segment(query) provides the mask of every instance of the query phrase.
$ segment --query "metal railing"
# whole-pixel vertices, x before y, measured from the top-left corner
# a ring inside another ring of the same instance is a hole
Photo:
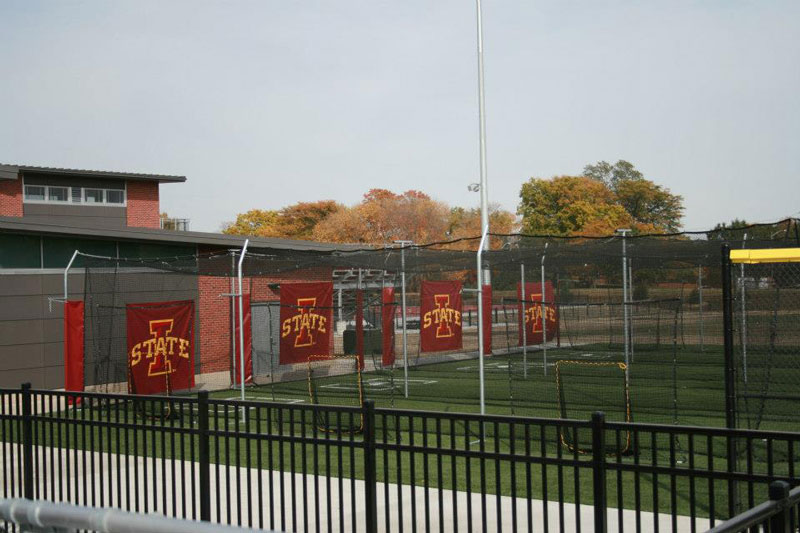
[[[661,530],[702,531],[766,499],[768,483],[777,480],[800,486],[795,452],[800,448],[800,433],[790,433],[611,422],[598,412],[588,421],[374,408],[373,402],[351,407],[213,399],[204,391],[196,397],[140,397],[129,395],[32,390],[28,387],[0,390],[0,493],[1,497],[53,501],[249,527],[299,531],[472,531],[497,530],[624,531]],[[729,448],[735,451],[734,461],[727,458]]]
[[[730,519],[712,529],[708,533],[736,533],[748,531],[763,531],[771,533],[785,533],[797,531],[800,523],[800,486],[790,490],[789,484],[783,481],[775,481],[769,485],[769,500]]]
[[[68,533],[80,531],[90,531],[100,533],[128,533],[135,531],[142,533],[243,533],[259,531],[252,529],[151,515],[138,514],[107,508],[96,508],[60,503],[19,499],[0,500],[0,520],[15,524],[21,532],[42,533]]]

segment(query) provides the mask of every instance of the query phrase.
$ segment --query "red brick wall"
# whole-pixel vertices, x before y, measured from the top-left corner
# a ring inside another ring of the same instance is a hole
[[[127,226],[132,227],[154,228],[156,229],[160,228],[159,211],[159,186],[158,182],[127,181]]]
[[[219,295],[230,292],[230,279],[223,277],[199,276],[198,281],[199,307],[199,356],[200,360],[199,373],[229,371],[231,367],[231,336],[230,297]]]
[[[23,217],[22,179],[15,180],[0,180],[0,216],[19,217]]]
[[[231,371],[231,336],[230,297],[219,295],[231,292],[229,277],[198,276],[199,312],[198,344],[200,363],[198,373]],[[252,301],[270,301],[279,299],[279,293],[270,289],[269,284],[288,282],[317,281],[330,281],[333,273],[329,267],[320,267],[285,274],[280,278],[269,278],[263,277],[243,279],[243,292],[252,294]],[[201,254],[205,251],[201,249]]]

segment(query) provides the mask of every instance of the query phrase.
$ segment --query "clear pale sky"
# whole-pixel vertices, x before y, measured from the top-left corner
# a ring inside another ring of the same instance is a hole
[[[251,208],[275,209],[301,200],[333,199],[352,205],[368,188],[418,189],[454,205],[477,206],[480,197],[466,188],[478,179],[476,15],[473,0],[319,1],[5,1],[0,2],[0,162],[187,175],[188,183],[162,185],[162,207],[173,216],[190,218],[195,230],[217,231],[222,223]],[[652,180],[685,197],[685,228],[703,229],[734,218],[768,222],[800,212],[800,1],[708,0],[689,2],[483,0],[484,20],[489,199],[514,212],[521,183],[529,178],[579,173],[587,163],[627,159]]]

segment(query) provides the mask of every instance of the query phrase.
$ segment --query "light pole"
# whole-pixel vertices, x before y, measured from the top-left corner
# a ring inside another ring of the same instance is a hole
[[[490,272],[483,270],[482,255],[484,250],[488,250],[489,244],[487,237],[489,231],[486,150],[484,79],[483,38],[481,0],[476,0],[477,22],[478,81],[479,99],[479,136],[480,170],[481,220],[481,238],[477,255],[478,333],[480,408],[481,414],[485,414],[484,364],[483,329],[483,283],[490,283]]]

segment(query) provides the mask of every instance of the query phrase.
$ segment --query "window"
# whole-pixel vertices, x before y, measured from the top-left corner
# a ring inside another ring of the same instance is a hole
[[[67,202],[69,198],[68,193],[69,188],[65,187],[61,187],[49,186],[48,189],[48,200],[52,202]]]
[[[25,185],[25,200],[40,201],[45,201],[46,186],[29,185]]]
[[[111,184],[105,187],[85,187],[65,185],[24,184],[24,201],[30,203],[63,204],[75,204],[102,205],[122,207],[126,205],[126,190],[124,186],[118,187]]]
[[[83,253],[102,256],[112,257],[116,257],[116,243],[113,241],[106,241],[57,237],[43,237],[42,249],[43,253],[43,264],[44,268],[65,268],[76,249]],[[85,258],[78,257],[73,265],[76,267],[84,267]]]
[[[100,189],[84,189],[86,203],[104,203],[103,196],[104,190]]]
[[[6,234],[0,233],[0,269],[25,268],[41,268],[41,245],[39,236],[26,235]]]
[[[124,190],[106,190],[106,203],[111,204],[124,204]]]

